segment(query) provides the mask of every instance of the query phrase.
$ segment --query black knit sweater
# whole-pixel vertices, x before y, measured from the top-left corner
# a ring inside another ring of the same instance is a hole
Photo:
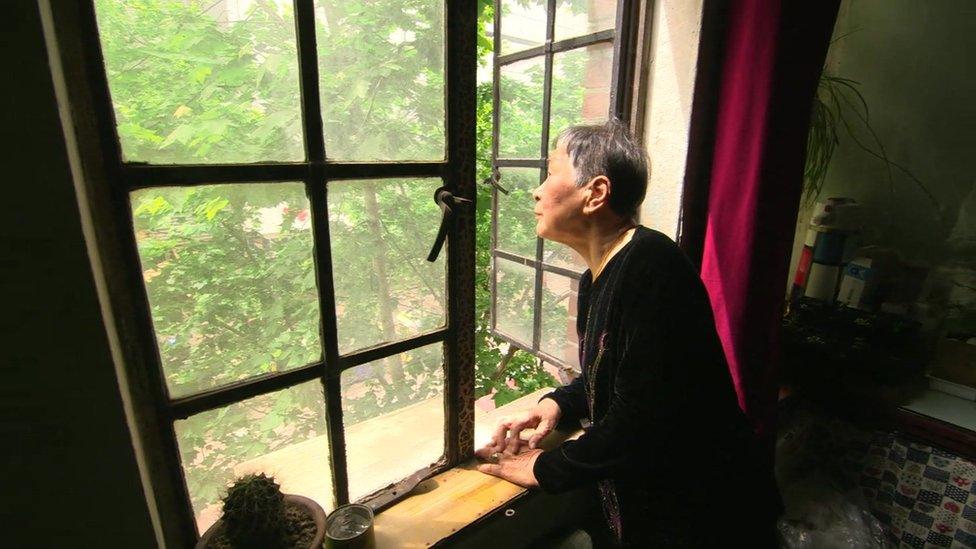
[[[597,483],[611,530],[626,544],[701,546],[743,538],[755,541],[758,529],[769,534],[779,507],[778,494],[746,420],[739,407],[704,286],[690,261],[667,236],[639,225],[632,238],[608,263],[595,282],[587,270],[580,282],[577,325],[582,373],[576,380],[544,397],[553,399],[562,410],[561,427],[584,424],[585,434],[539,456],[533,471],[543,491],[558,493],[588,483]]]

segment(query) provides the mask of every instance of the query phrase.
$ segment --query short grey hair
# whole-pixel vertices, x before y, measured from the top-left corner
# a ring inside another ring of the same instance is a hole
[[[601,125],[579,125],[567,127],[559,133],[553,143],[553,148],[563,144],[577,174],[576,186],[582,186],[595,177],[602,175],[607,177],[611,183],[609,206],[615,213],[636,222],[639,208],[645,197],[648,177],[648,162],[645,152],[632,136],[627,126],[618,120],[612,119]]]

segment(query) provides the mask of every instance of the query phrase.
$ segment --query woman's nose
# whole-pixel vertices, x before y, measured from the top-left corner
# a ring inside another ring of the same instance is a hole
[[[540,186],[535,188],[532,192],[532,196],[535,201],[539,201],[540,200],[539,191],[540,187],[541,189],[541,184]]]

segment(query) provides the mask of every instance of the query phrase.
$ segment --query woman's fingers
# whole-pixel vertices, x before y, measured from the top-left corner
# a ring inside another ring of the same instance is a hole
[[[518,453],[520,446],[524,443],[521,439],[521,433],[525,428],[529,427],[530,419],[528,418],[523,418],[512,422],[509,428],[509,434],[506,443],[504,453],[514,455]]]
[[[491,444],[501,450],[505,445],[509,428],[513,420],[509,419],[503,419],[496,427],[491,439]]]
[[[493,454],[499,453],[499,451],[494,445],[489,443],[489,444],[475,451],[475,456],[480,459],[485,460],[489,460]]]
[[[534,463],[541,451],[537,450],[513,456],[500,455],[497,463],[491,462],[477,465],[478,471],[504,479],[524,487],[536,487],[538,483],[533,471]]]
[[[535,449],[540,441],[551,432],[554,426],[552,421],[548,419],[542,419],[539,423],[534,433],[530,438],[528,442],[529,449]]]
[[[524,429],[534,427],[539,418],[526,415],[513,418],[507,418],[501,421],[496,427],[491,439],[491,443],[499,452],[503,452],[511,454],[517,453],[522,442],[520,438],[521,433]]]
[[[502,465],[495,463],[484,463],[477,466],[477,470],[483,473],[498,477],[501,477]]]

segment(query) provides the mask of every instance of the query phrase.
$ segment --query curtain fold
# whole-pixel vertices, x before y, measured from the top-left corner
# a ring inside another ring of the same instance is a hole
[[[806,142],[811,105],[828,48],[840,0],[801,2],[786,0],[732,0],[728,5],[714,128],[714,145],[707,188],[707,213],[704,217],[701,274],[709,293],[716,322],[740,402],[759,435],[769,440],[773,434],[778,386],[776,375],[778,344],[795,223],[801,195]]]

